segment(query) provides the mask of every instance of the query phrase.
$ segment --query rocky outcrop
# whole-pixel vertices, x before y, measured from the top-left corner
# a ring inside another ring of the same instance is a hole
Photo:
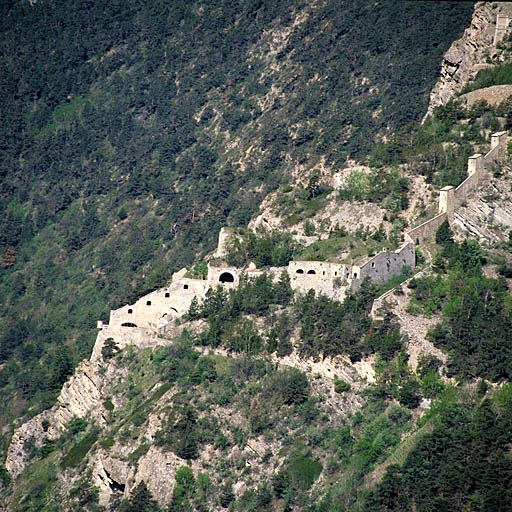
[[[430,96],[429,106],[425,118],[431,114],[434,108],[445,104],[462,90],[479,65],[484,64],[494,48],[494,41],[496,16],[500,7],[497,3],[492,4],[488,2],[478,2],[475,6],[470,27],[465,30],[463,37],[453,43],[444,57],[441,65],[440,76]]]
[[[69,421],[75,417],[87,418],[99,425],[105,424],[106,411],[103,406],[104,397],[108,394],[106,389],[122,377],[113,367],[103,368],[101,364],[95,363],[85,359],[79,364],[70,380],[64,384],[55,406],[48,410],[44,411],[16,429],[13,435],[7,454],[5,465],[11,476],[15,478],[28,466],[31,446],[41,447],[45,441],[58,438],[65,430]]]

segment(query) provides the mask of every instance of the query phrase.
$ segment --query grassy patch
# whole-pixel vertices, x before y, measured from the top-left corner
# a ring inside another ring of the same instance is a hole
[[[319,476],[322,470],[322,464],[319,462],[310,458],[301,455],[294,458],[290,461],[289,469],[291,478],[297,485],[300,489],[308,490]]]
[[[100,442],[100,444],[104,449],[109,450],[115,443],[115,441],[113,437],[109,437],[102,439]]]
[[[146,443],[144,443],[139,446],[131,453],[129,457],[131,461],[131,462],[136,463],[139,459],[142,456],[147,453],[150,447],[150,445]]]
[[[345,237],[331,238],[324,240],[320,240],[310,245],[298,254],[296,259],[300,260],[315,261],[334,261],[339,258],[341,253],[349,248],[350,242],[354,242],[354,238],[346,235]]]
[[[98,432],[91,432],[84,437],[81,441],[72,446],[68,453],[63,458],[60,465],[61,468],[64,469],[77,466],[84,458],[87,454],[98,438]]]

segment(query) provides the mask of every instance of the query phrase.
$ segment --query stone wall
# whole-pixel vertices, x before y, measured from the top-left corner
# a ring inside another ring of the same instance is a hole
[[[145,328],[139,327],[134,328],[108,325],[104,325],[99,330],[90,360],[95,361],[100,360],[102,357],[101,351],[106,339],[112,338],[120,349],[132,345],[140,347],[153,346],[156,341],[156,337],[154,333]]]
[[[401,248],[393,252],[389,251],[381,252],[360,267],[360,280],[364,280],[367,276],[374,284],[382,284],[388,281],[393,277],[402,274],[404,266],[408,267],[412,270],[415,266],[415,248],[414,243],[405,243]]]
[[[512,95],[512,85],[493,85],[495,86],[486,87],[469,92],[461,95],[458,99],[463,106],[470,107],[479,101],[484,100],[490,105],[498,105],[504,101]]]
[[[495,47],[498,43],[502,41],[509,31],[509,27],[511,20],[512,22],[512,17],[502,14],[497,14],[496,21],[496,25],[494,38],[493,43]]]
[[[137,327],[148,329],[156,333],[158,328],[165,323],[181,315],[187,311],[194,296],[198,296],[199,299],[203,298],[210,284],[206,281],[195,279],[180,278],[170,283],[168,287],[157,290],[142,297],[133,304],[129,304],[110,312],[109,326],[114,327],[124,327],[130,329]]]
[[[316,294],[321,293],[331,298],[338,300],[343,300],[347,292],[352,286],[353,277],[351,273],[352,267],[342,264],[314,261],[291,261],[288,265],[288,273],[290,277],[290,283],[293,290],[297,290],[305,293],[311,289],[315,290]]]
[[[417,245],[421,243],[425,240],[431,239],[435,234],[437,230],[440,226],[447,218],[447,213],[441,213],[435,217],[423,223],[406,233],[405,238],[407,242],[411,242]]]
[[[443,187],[440,191],[439,196],[439,214],[435,217],[423,223],[406,233],[405,238],[406,242],[411,242],[417,244],[433,237],[441,224],[446,220],[450,220],[455,210],[461,206],[473,190],[477,189],[480,183],[485,179],[487,171],[497,162],[503,160],[506,156],[508,136],[506,131],[491,134],[491,149],[486,155],[476,154],[470,157],[467,164],[468,176],[457,188],[450,186]]]
[[[239,283],[240,276],[241,270],[235,267],[230,267],[226,266],[216,267],[209,264],[208,267],[208,281],[213,285],[218,284],[222,284],[228,287],[237,287]]]

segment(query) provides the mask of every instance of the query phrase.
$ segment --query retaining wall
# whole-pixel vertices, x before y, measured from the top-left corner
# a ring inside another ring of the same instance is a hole
[[[95,361],[102,358],[101,350],[102,350],[105,340],[109,338],[113,338],[119,349],[132,345],[139,347],[155,346],[156,338],[146,328],[135,328],[115,326],[104,325],[98,332],[97,337],[90,360]]]

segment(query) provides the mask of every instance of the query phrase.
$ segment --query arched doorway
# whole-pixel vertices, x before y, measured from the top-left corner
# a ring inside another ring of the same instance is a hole
[[[220,274],[219,278],[219,282],[222,283],[233,283],[234,281],[234,275],[229,272],[224,272]]]

